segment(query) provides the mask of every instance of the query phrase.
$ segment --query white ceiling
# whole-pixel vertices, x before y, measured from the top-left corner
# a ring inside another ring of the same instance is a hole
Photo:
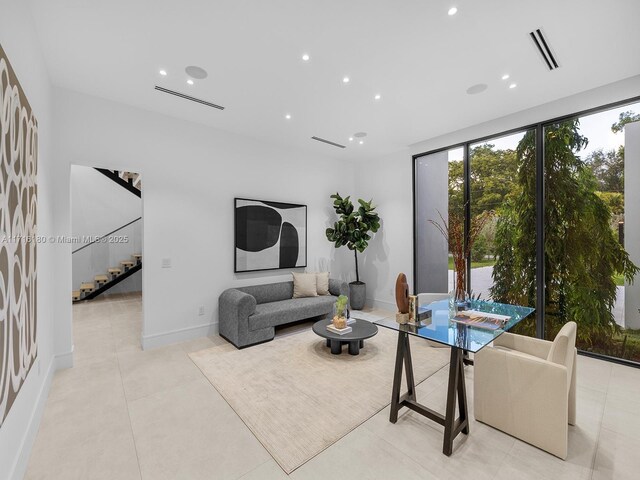
[[[346,159],[368,158],[395,151],[410,144],[638,74],[640,74],[640,0],[626,0],[172,0],[29,0],[52,79],[56,85],[265,140]],[[538,27],[543,30],[562,68],[549,73],[527,33]],[[223,112],[153,91],[156,84],[228,107]],[[195,64],[208,70],[209,78],[187,86],[184,67]],[[345,151],[309,140],[314,134],[349,146]],[[359,130],[369,133],[364,145],[349,143],[347,138]],[[483,94],[467,95],[466,88],[482,82],[490,87]],[[500,76],[508,72],[518,88],[510,90]],[[446,14],[453,4],[460,9],[455,17]],[[300,59],[306,51],[312,58],[307,64]],[[163,78],[157,72],[163,67],[170,74]],[[346,74],[352,79],[347,86],[341,80]],[[383,96],[377,103],[373,97],[377,92]]]

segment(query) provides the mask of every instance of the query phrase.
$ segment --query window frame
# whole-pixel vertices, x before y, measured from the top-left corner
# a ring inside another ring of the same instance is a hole
[[[536,338],[544,338],[545,327],[544,242],[545,183],[544,166],[544,129],[548,126],[640,102],[640,95],[633,97],[522,126],[443,147],[411,155],[412,167],[413,238],[413,288],[415,293],[417,286],[417,229],[416,176],[417,160],[424,156],[460,148],[463,148],[463,169],[465,212],[465,240],[467,236],[471,215],[470,194],[470,163],[469,154],[471,145],[486,142],[498,138],[518,133],[532,130],[536,131],[536,290]],[[640,368],[640,363],[595,352],[578,350],[579,354],[637,368]],[[466,287],[470,290],[471,274],[471,260],[467,257],[467,266]]]

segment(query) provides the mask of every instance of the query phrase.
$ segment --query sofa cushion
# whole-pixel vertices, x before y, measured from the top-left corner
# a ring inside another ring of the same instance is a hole
[[[249,317],[249,330],[256,330],[280,325],[300,320],[328,314],[332,312],[334,303],[337,299],[333,296],[317,296],[315,297],[298,298],[261,304],[256,305],[255,313]]]
[[[292,298],[296,298],[313,297],[317,296],[316,276],[315,273],[292,273],[293,281],[293,293]]]
[[[317,272],[316,275],[316,279],[317,295],[330,295],[329,288],[329,272]]]

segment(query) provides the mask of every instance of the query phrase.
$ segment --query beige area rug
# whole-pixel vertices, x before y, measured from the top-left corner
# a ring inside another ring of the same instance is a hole
[[[397,337],[396,333],[384,328],[374,337],[365,341],[365,346],[357,357],[349,355],[345,345],[342,355],[331,355],[324,340],[316,335],[310,329],[277,338],[270,342],[240,350],[216,347],[194,353],[189,356],[260,441],[286,473],[290,473],[390,404]],[[426,341],[412,338],[411,345],[416,384],[423,381],[448,363],[450,349],[429,347]],[[406,389],[405,379],[402,388]]]

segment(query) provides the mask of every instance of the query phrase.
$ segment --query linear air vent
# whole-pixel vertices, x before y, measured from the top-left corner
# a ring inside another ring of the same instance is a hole
[[[346,146],[315,136],[310,137],[314,140],[328,144],[342,149],[346,148]]]
[[[214,108],[221,110],[225,110],[225,107],[197,98],[175,91],[164,88],[156,85],[155,90],[165,93],[173,95],[184,99],[198,103]]]
[[[559,68],[559,66],[545,38],[540,29],[536,29],[534,32],[530,32],[530,35],[537,48],[537,49],[542,56],[549,70],[553,70]]]

